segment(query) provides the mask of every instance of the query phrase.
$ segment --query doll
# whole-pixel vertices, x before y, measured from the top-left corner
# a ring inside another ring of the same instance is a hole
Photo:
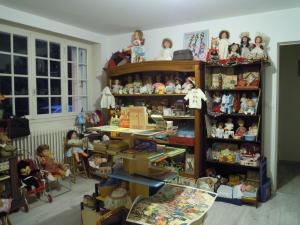
[[[139,75],[137,73],[134,77],[133,86],[134,90],[134,94],[138,94],[140,93],[140,89],[142,86],[142,82]]]
[[[236,43],[232,43],[229,48],[230,49],[229,58],[233,60],[235,60],[240,57],[239,50],[239,45]]]
[[[161,81],[161,77],[160,75],[156,75],[155,79],[155,83],[152,85],[152,89],[153,88],[155,93],[158,94],[165,94],[165,86]]]
[[[222,30],[219,34],[219,59],[222,60],[227,59],[228,57],[228,53],[229,41],[230,35],[228,31],[224,30]]]
[[[232,121],[232,118],[228,118],[227,122],[225,123],[224,132],[224,138],[228,138],[227,139],[230,137],[233,138],[234,134],[233,127],[234,129],[234,125]]]
[[[113,81],[112,89],[112,93],[115,94],[121,94],[122,92],[122,85],[121,85],[119,80],[117,79]]]
[[[157,59],[160,60],[172,60],[173,56],[172,47],[173,44],[171,40],[172,39],[166,38],[162,40],[162,46],[163,50],[162,50],[159,58]]]
[[[255,42],[253,46],[253,48],[250,53],[250,58],[254,60],[258,60],[265,59],[266,57],[265,51],[264,49],[265,43],[263,43],[263,39],[262,36],[256,36],[255,38]]]
[[[182,86],[182,93],[188,93],[193,87],[193,78],[191,77],[187,77],[185,80],[185,82]]]
[[[224,134],[224,132],[223,123],[219,123],[218,126],[218,128],[216,130],[216,137],[219,138],[223,138]]]
[[[133,94],[134,92],[134,88],[132,76],[129,76],[128,75],[126,84],[123,90],[123,94]]]
[[[254,104],[255,112],[257,110],[258,104],[258,98],[256,93],[254,91],[252,94],[252,98],[251,98]]]
[[[245,125],[245,124],[244,120],[240,119],[239,118],[238,122],[237,122],[239,127],[237,129],[235,133],[235,138],[239,139],[244,136],[247,131],[247,130],[244,125]]]
[[[212,122],[211,133],[211,135],[214,139],[216,137],[217,129],[217,125],[215,121]]]
[[[3,157],[7,157],[15,155],[15,154],[17,150],[18,149],[14,146],[13,146],[11,141],[5,133],[0,133],[0,156]]]
[[[175,78],[175,92],[176,94],[180,94],[182,92],[182,88],[181,83],[182,82],[181,77],[180,79],[177,75]]]
[[[131,63],[143,62],[144,60],[145,54],[144,43],[145,41],[143,37],[143,32],[140,30],[135,30],[132,36],[132,45],[130,46],[129,47],[131,51]]]
[[[246,114],[254,115],[255,113],[255,105],[253,100],[251,99],[247,99],[247,107],[245,111],[243,112]]]
[[[166,76],[166,85],[165,83],[166,87],[166,93],[169,94],[173,94],[175,90],[175,83],[173,79],[173,77],[171,74],[170,76]]]
[[[246,94],[244,93],[243,93],[241,98],[240,101],[240,108],[239,113],[244,113],[247,109],[247,101],[248,99]]]
[[[221,107],[221,112],[225,113],[230,114],[233,112],[233,96],[230,94],[223,94],[222,98]]]
[[[83,151],[83,141],[79,139],[77,131],[73,130],[69,130],[67,134],[67,142],[68,150],[66,154],[67,157],[72,157],[70,156],[74,155],[77,162],[81,161],[80,160],[80,156],[87,157],[89,156]]]
[[[61,164],[54,160],[52,154],[49,149],[49,146],[47,145],[39,145],[36,151],[37,155],[37,159],[38,159],[43,169],[44,170],[45,170],[48,176],[49,180],[56,180],[55,177],[56,176],[67,177],[70,175],[70,171],[67,166],[65,166]]]
[[[218,38],[216,38],[212,37],[211,43],[211,47],[208,52],[207,55],[206,61],[210,63],[217,63],[219,59],[219,52],[218,47],[219,43]]]
[[[246,60],[249,56],[250,52],[250,43],[251,39],[249,35],[249,32],[242,32],[240,36],[241,40],[240,45],[240,51],[241,57],[246,58]]]
[[[37,189],[40,185],[37,178],[37,177],[33,176],[40,171],[36,169],[32,170],[31,171],[30,164],[30,163],[24,160],[22,160],[18,163],[17,168],[18,166],[18,174],[20,179],[25,186],[26,190],[29,191],[33,189]]]
[[[254,136],[257,136],[258,134],[258,127],[257,123],[252,123],[251,127],[249,127],[249,129],[248,133]]]
[[[145,76],[144,77],[143,81],[143,85],[140,89],[140,93],[143,94],[152,94],[153,90],[152,86],[152,82],[151,77]]]
[[[214,94],[213,96],[212,111],[213,112],[220,113],[221,111],[221,103],[222,99],[218,94]]]

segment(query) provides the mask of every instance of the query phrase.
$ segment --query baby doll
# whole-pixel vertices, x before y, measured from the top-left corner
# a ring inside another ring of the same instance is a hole
[[[133,94],[134,92],[134,88],[132,76],[128,76],[127,79],[125,87],[123,90],[124,94]]]
[[[240,51],[241,57],[246,58],[246,60],[249,56],[250,52],[250,44],[251,38],[249,36],[249,32],[242,32],[240,36],[241,40],[240,45]]]
[[[218,126],[218,128],[216,130],[216,137],[219,138],[223,138],[224,136],[224,132],[223,123],[219,123]]]
[[[28,192],[34,188],[36,188],[35,189],[39,187],[39,183],[37,178],[33,175],[40,171],[36,169],[32,170],[31,170],[29,162],[25,161],[26,160],[22,160],[18,163],[17,168],[18,166],[18,174],[20,179],[25,186]]]
[[[140,30],[135,30],[132,36],[132,45],[128,47],[131,49],[131,63],[143,62],[144,60],[145,54],[144,43],[145,41],[143,37],[143,32]]]
[[[244,113],[247,109],[247,103],[248,99],[246,94],[244,93],[243,93],[241,98],[240,99],[240,108],[239,113]]]
[[[214,139],[216,137],[217,129],[217,125],[215,121],[212,122],[211,133],[211,135]]]
[[[229,58],[235,58],[235,59],[240,57],[239,50],[239,45],[236,43],[232,43],[229,48],[230,48]]]
[[[144,76],[143,81],[143,85],[140,90],[141,94],[152,94],[153,90],[152,85],[152,81],[151,77],[147,76]]]
[[[120,94],[122,91],[122,85],[121,85],[119,80],[117,79],[113,81],[112,89],[112,93],[115,94]]]
[[[155,83],[152,85],[152,89],[153,88],[155,93],[158,94],[164,94],[165,92],[165,86],[161,81],[161,77],[160,75],[156,75],[155,79]]]
[[[81,161],[80,160],[80,155],[84,157],[88,157],[88,156],[83,150],[83,141],[79,139],[77,131],[73,130],[69,130],[67,134],[67,143],[68,149],[67,154],[66,152],[67,157],[72,157],[70,156],[74,155],[77,162]]]
[[[233,137],[234,135],[234,130],[233,132],[234,125],[232,121],[232,118],[228,118],[227,122],[225,123],[224,134],[224,139],[226,135],[226,138]]]
[[[230,35],[228,31],[224,30],[222,30],[219,34],[219,59],[222,60],[227,59],[228,57],[228,53],[229,41]]]
[[[140,78],[139,74],[135,74],[133,83],[134,93],[135,94],[136,94],[140,93],[140,89],[142,86],[142,82]]]
[[[257,136],[258,134],[258,127],[257,123],[252,123],[251,127],[249,127],[249,129],[248,133],[252,135]]]
[[[167,94],[171,94],[174,93],[175,89],[175,82],[172,75],[168,76],[166,76],[166,84],[165,82],[166,88],[166,92]]]
[[[267,58],[266,57],[266,56],[264,48],[265,44],[264,45],[262,36],[256,36],[255,39],[255,44],[253,45],[253,49],[251,50],[250,55],[251,59],[255,60],[259,60]]]
[[[245,111],[243,112],[246,114],[254,115],[255,113],[255,105],[253,100],[252,99],[248,99],[247,102],[247,107]]]
[[[217,63],[219,59],[219,52],[218,47],[219,43],[218,38],[214,38],[214,36],[211,41],[211,47],[208,52],[207,54],[207,58],[206,61],[210,63]]]
[[[237,123],[238,123],[239,127],[237,129],[235,133],[235,137],[238,139],[239,139],[244,136],[244,135],[247,131],[247,130],[244,125],[245,124],[244,120],[240,119],[239,119]]]
[[[70,174],[70,170],[66,167],[68,166],[64,166],[53,159],[52,153],[50,152],[49,147],[48,145],[39,145],[36,151],[37,155],[37,158],[41,164],[42,168],[46,171],[49,180],[56,180],[55,176],[68,177]]]
[[[181,83],[182,81],[180,77],[176,76],[175,79],[175,92],[176,94],[180,94],[182,92],[182,88]]]
[[[160,60],[172,60],[173,56],[173,53],[171,49],[173,44],[172,43],[171,39],[167,38],[164,38],[162,42],[162,46],[163,50],[162,50],[159,58],[157,59]]]
[[[187,77],[185,80],[185,82],[182,86],[182,93],[187,93],[194,87],[193,82],[193,81],[192,77]]]

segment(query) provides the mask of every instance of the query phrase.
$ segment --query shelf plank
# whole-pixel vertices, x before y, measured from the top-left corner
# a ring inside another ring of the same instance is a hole
[[[175,120],[194,120],[195,118],[195,116],[163,116],[164,119]]]
[[[228,92],[232,91],[230,92],[236,92],[251,91],[259,91],[262,89],[258,88],[249,87],[247,88],[239,88],[229,89],[225,89],[209,88],[204,89],[207,91],[214,92],[218,91],[220,92],[224,91]]]
[[[236,117],[251,118],[257,118],[261,116],[262,115],[256,114],[257,115],[252,115],[240,113],[235,113],[229,114],[225,113],[219,114],[208,113],[205,115],[207,115],[214,118],[223,117]]]
[[[227,142],[238,143],[254,143],[258,144],[261,142],[259,141],[249,141],[242,139],[234,139],[230,138],[232,139],[219,138],[207,137],[207,140],[220,142],[224,142],[229,143]]]
[[[247,67],[256,66],[268,65],[271,63],[268,61],[254,61],[256,62],[248,63],[241,63],[233,65],[219,64],[208,64],[207,62],[206,67],[209,68],[227,68],[242,67],[249,66]]]
[[[236,163],[232,163],[222,162],[214,160],[206,160],[207,163],[213,164],[217,164],[231,167],[245,168],[248,169],[259,170],[259,166],[257,167],[247,166]]]
[[[183,97],[187,94],[181,93],[183,94],[113,94],[114,97]]]

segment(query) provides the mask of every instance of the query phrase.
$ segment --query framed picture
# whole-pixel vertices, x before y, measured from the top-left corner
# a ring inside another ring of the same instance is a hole
[[[207,61],[206,60],[206,55],[208,50],[209,40],[209,30],[202,30],[204,31],[200,31],[185,33],[184,35],[184,39],[183,48],[186,49],[190,49],[192,52],[195,60]]]

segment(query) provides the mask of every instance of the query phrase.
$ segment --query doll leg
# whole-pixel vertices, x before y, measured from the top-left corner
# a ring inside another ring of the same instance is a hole
[[[76,153],[73,153],[77,162],[81,161],[80,160],[79,157],[79,153],[75,152]]]
[[[85,157],[88,157],[88,154],[83,151],[84,152],[80,152],[81,155]]]

